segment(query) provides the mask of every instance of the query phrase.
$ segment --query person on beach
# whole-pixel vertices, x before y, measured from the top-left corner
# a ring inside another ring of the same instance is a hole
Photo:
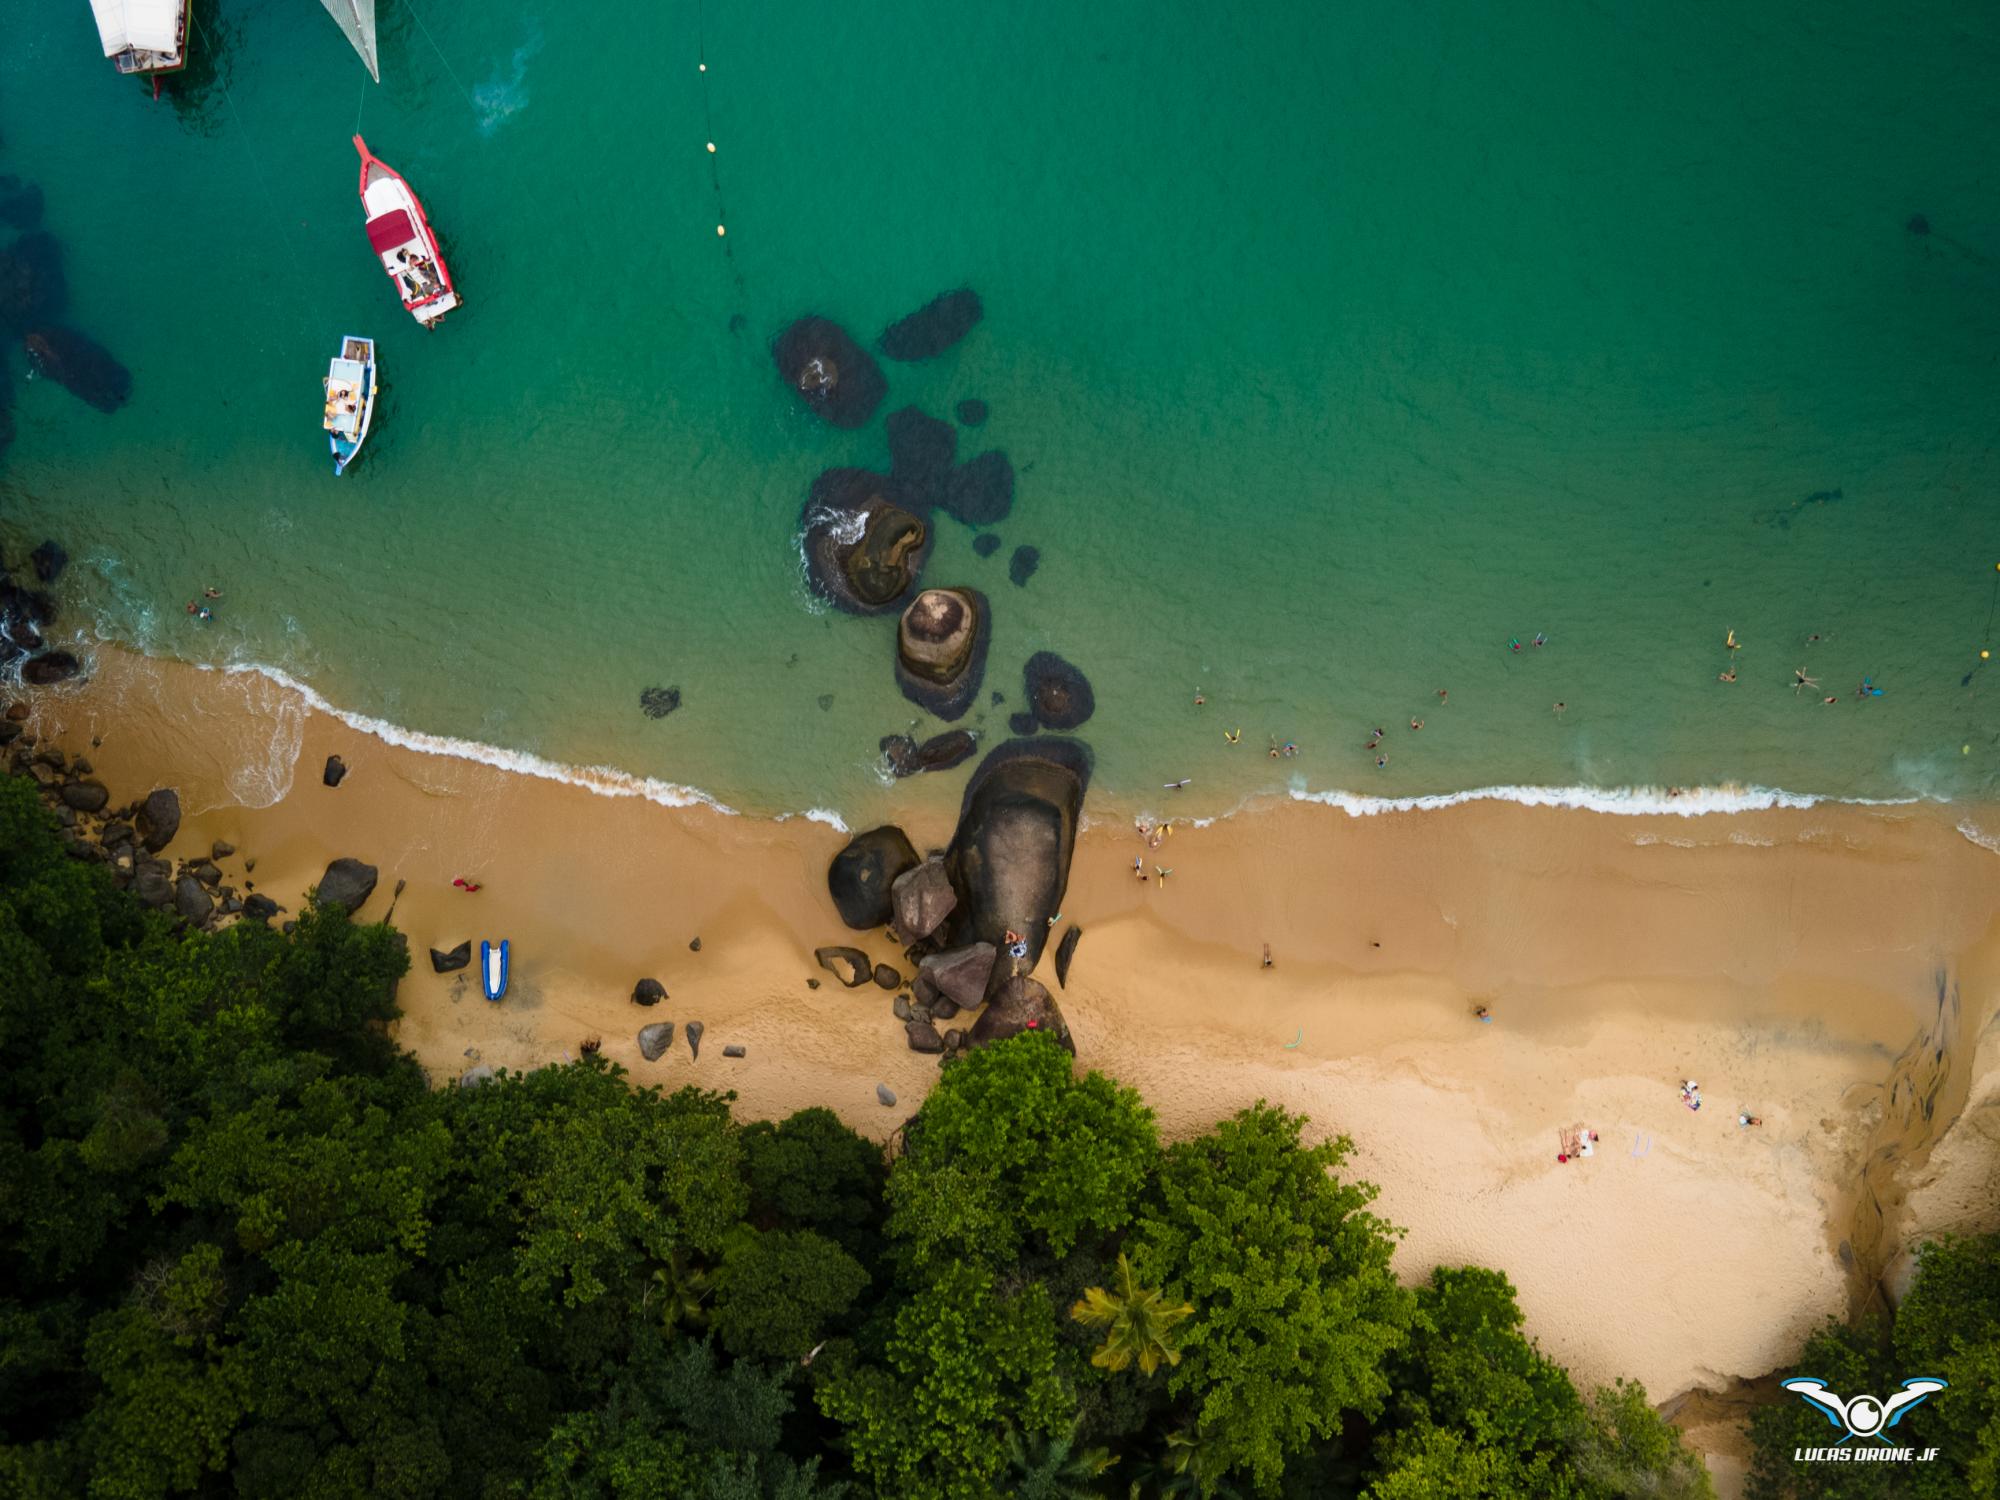
[[[1147,882],[1148,877],[1145,871],[1143,857],[1135,857],[1134,864],[1134,874],[1141,883]]]
[[[1164,789],[1179,790],[1191,783],[1191,778],[1184,778],[1176,782],[1163,784]]]
[[[1701,1104],[1698,1083],[1692,1079],[1683,1081],[1681,1088],[1681,1096],[1685,1105],[1692,1111],[1699,1111]]]
[[[1156,865],[1154,868],[1160,885],[1164,888],[1168,877],[1173,871],[1172,867],[1163,868]]]
[[[1261,967],[1268,970],[1274,967],[1274,960],[1270,943],[1266,942],[1262,945]]]
[[[1490,1024],[1492,1020],[1492,1016],[1488,1007],[1482,1004],[1476,1007],[1474,1013],[1475,1019],[1480,1022]]]
[[[1761,1118],[1741,1111],[1738,1117],[1738,1127],[1748,1127],[1761,1126],[1762,1122]]]

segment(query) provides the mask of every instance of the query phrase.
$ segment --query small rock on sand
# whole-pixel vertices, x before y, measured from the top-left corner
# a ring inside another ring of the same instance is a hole
[[[873,970],[873,978],[876,985],[885,990],[896,990],[902,985],[902,977],[893,967],[885,963],[877,963]]]
[[[700,1041],[705,1029],[704,1024],[698,1021],[690,1021],[685,1028],[686,1036],[692,1056],[698,1060],[699,1047]]]
[[[729,1058],[743,1058],[747,1056],[747,1048],[740,1044],[731,1044],[724,1046],[723,1055]]]
[[[877,1083],[875,1091],[879,1102],[886,1107],[893,1107],[897,1101],[897,1097],[885,1084]]]
[[[479,1064],[462,1075],[460,1081],[462,1087],[471,1088],[487,1082],[495,1076],[495,1068],[491,1065]]]
[[[347,768],[339,755],[335,754],[328,757],[323,771],[323,785],[330,788],[337,787],[347,773]]]
[[[667,998],[667,994],[660,982],[652,978],[642,978],[635,986],[632,996],[633,1003],[643,1006],[652,1006]]]
[[[637,1041],[643,1057],[649,1061],[658,1061],[672,1045],[675,1023],[669,1021],[646,1025],[637,1032]]]
[[[689,943],[689,951],[699,953],[702,949],[702,940],[699,936],[695,936]]]
[[[943,1040],[935,1027],[930,1022],[913,1020],[906,1025],[906,1038],[910,1050],[924,1054],[935,1054],[943,1051]]]

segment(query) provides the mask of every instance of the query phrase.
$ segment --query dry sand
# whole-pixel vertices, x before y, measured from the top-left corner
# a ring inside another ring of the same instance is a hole
[[[1658,1401],[1695,1387],[1724,1391],[1787,1364],[1816,1321],[1849,1308],[1923,1231],[1992,1228],[2000,1082],[2000,861],[1954,826],[1969,816],[2000,829],[1992,810],[1834,807],[1699,817],[1635,817],[1478,803],[1357,819],[1321,805],[1283,804],[1175,833],[1149,851],[1128,824],[1090,826],[1080,840],[1064,918],[1086,928],[1063,1003],[1083,1062],[1137,1086],[1175,1137],[1263,1097],[1355,1142],[1347,1170],[1382,1186],[1377,1210],[1406,1231],[1397,1264],[1412,1281],[1440,1262],[1503,1267],[1519,1288],[1530,1331],[1584,1383],[1637,1375]],[[37,700],[35,728],[89,754],[119,801],[174,784],[188,814],[169,855],[235,844],[226,873],[293,907],[334,855],[379,865],[383,883],[362,915],[393,915],[414,947],[398,1036],[442,1082],[479,1063],[522,1069],[573,1055],[587,1036],[642,1081],[734,1089],[745,1117],[828,1104],[857,1129],[886,1138],[937,1077],[936,1060],[907,1052],[884,991],[843,989],[811,959],[816,945],[852,943],[897,964],[885,935],[845,932],[823,883],[838,831],[665,806],[382,743],[256,675],[227,676],[106,651],[89,687]],[[499,1006],[483,1001],[474,972],[434,976],[423,951],[485,936],[513,941],[512,988]],[[920,848],[947,841],[963,776],[914,778],[905,825]],[[699,1062],[682,1041],[658,1064],[637,1054],[636,1027],[660,1019],[706,1023]],[[1717,1423],[1699,1431],[1726,1491],[1737,1477],[1730,1431]],[[1559,1165],[1558,1131],[1579,1124],[1600,1134],[1593,1158]],[[628,1000],[638,977],[657,977],[671,998],[650,1012]],[[319,785],[322,762],[337,751],[350,769],[337,791]],[[1173,868],[1167,885],[1134,880],[1133,857]],[[1676,1084],[1699,1080],[1705,1108],[1684,1109]],[[878,1081],[900,1095],[893,1111],[875,1102]]]

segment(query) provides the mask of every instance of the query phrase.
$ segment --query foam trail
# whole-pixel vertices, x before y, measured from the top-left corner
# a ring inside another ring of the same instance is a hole
[[[1690,817],[1784,808],[1807,809],[1826,801],[1869,806],[1906,806],[1924,800],[1915,796],[1889,799],[1835,798],[1754,786],[1730,786],[1684,789],[1671,796],[1663,787],[1598,788],[1497,785],[1450,793],[1405,797],[1366,796],[1344,791],[1309,792],[1294,788],[1290,799],[1338,807],[1354,818],[1392,812],[1434,810],[1475,801],[1508,801],[1531,807],[1558,807],[1629,816],[1668,815]]]

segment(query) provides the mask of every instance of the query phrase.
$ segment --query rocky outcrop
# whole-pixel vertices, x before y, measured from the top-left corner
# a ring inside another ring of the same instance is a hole
[[[30,686],[50,686],[75,676],[82,664],[74,654],[65,650],[51,650],[33,656],[24,663],[21,669],[22,682]]]
[[[203,884],[191,874],[183,874],[176,881],[174,887],[174,906],[178,915],[192,926],[202,927],[213,915],[214,907],[213,898]]]
[[[1002,958],[997,973],[1032,971],[1047,939],[1049,920],[1060,912],[1091,763],[1087,748],[1073,740],[1040,737],[1007,742],[987,755],[968,783],[946,864],[963,902],[949,925],[953,943],[984,942],[1003,948],[1008,930],[1021,935],[1027,947],[1023,959]]]
[[[989,415],[989,407],[987,402],[978,398],[966,398],[958,403],[956,407],[957,418],[963,425],[976,427],[984,424]]]
[[[1066,989],[1068,972],[1083,931],[1080,927],[1072,924],[1065,933],[1058,947],[1055,957],[1055,969],[1059,985]]]
[[[962,717],[976,697],[982,680],[990,632],[985,597],[977,590],[962,587],[925,589],[905,610],[899,623],[896,677],[904,696],[947,723]]]
[[[977,294],[968,288],[959,288],[936,297],[919,309],[890,325],[878,339],[878,347],[887,358],[906,362],[932,358],[956,344],[982,319],[983,309]]]
[[[435,973],[441,974],[459,971],[467,967],[471,960],[471,942],[467,939],[448,951],[429,949],[429,958]]]
[[[167,845],[177,833],[181,819],[181,811],[177,792],[170,788],[159,788],[149,793],[138,810],[136,824],[140,840],[148,853],[156,853]]]
[[[957,904],[957,894],[952,887],[942,855],[933,855],[895,880],[892,887],[893,924],[898,935],[906,943],[921,942],[942,926]]]
[[[1003,539],[997,533],[985,532],[975,537],[972,544],[973,550],[978,557],[985,558],[992,556],[1003,544]]]
[[[649,977],[640,979],[635,985],[632,995],[632,1003],[646,1007],[656,1005],[667,997],[667,993],[662,985],[655,979]]]
[[[990,526],[1002,520],[1010,513],[1014,492],[1014,473],[1011,463],[1003,452],[992,450],[954,468],[946,481],[942,503],[946,510],[963,523],[977,527]]]
[[[928,771],[950,769],[976,753],[977,739],[970,731],[952,730],[930,738],[920,744],[907,735],[889,735],[880,740],[880,748],[893,775],[900,778]]]
[[[108,803],[109,797],[108,789],[100,783],[92,781],[66,783],[61,789],[60,796],[63,803],[71,809],[82,812],[95,813],[102,811]]]
[[[887,383],[877,363],[838,325],[823,317],[807,316],[787,327],[772,344],[772,354],[781,377],[811,412],[839,428],[859,428],[869,422],[887,391]]]
[[[349,770],[340,756],[335,754],[328,757],[323,771],[323,785],[330,788],[338,787]]]
[[[1040,726],[1052,730],[1067,731],[1081,726],[1094,714],[1094,693],[1087,679],[1081,671],[1056,653],[1041,650],[1030,657],[1024,667],[1024,686],[1029,707]]]
[[[640,700],[642,711],[647,717],[654,719],[663,718],[680,708],[682,700],[680,690],[676,687],[653,686],[641,691]]]
[[[968,1033],[967,1045],[975,1047],[1009,1038],[1027,1030],[1040,1030],[1051,1035],[1073,1056],[1076,1050],[1068,1027],[1054,999],[1042,984],[1023,974],[1009,979],[995,989],[985,1009]]]
[[[243,909],[245,917],[251,920],[266,921],[280,910],[278,903],[261,893],[252,893],[244,898]],[[462,945],[465,949],[469,957],[469,944]]]
[[[924,1054],[937,1054],[944,1050],[943,1040],[936,1027],[928,1021],[912,1020],[905,1025],[906,1042],[910,1050]]]
[[[637,1042],[642,1056],[648,1061],[657,1061],[671,1048],[676,1023],[668,1021],[643,1026],[637,1033]]]
[[[1009,570],[1010,580],[1018,587],[1024,587],[1039,567],[1040,557],[1039,549],[1028,544],[1016,548],[1010,559]]]
[[[920,961],[919,983],[930,991],[948,997],[963,1008],[974,1008],[982,1004],[998,964],[998,948],[990,942],[974,942],[965,946],[926,956]]]
[[[932,543],[926,522],[891,501],[892,483],[884,476],[860,469],[840,468],[824,471],[812,484],[801,518],[801,545],[808,583],[816,593],[845,612],[875,615],[904,605],[914,590]]]
[[[148,906],[157,908],[166,906],[174,900],[175,884],[165,871],[151,868],[136,871],[131,888],[138,899]]]
[[[891,888],[896,878],[920,863],[916,851],[900,828],[888,824],[854,836],[829,864],[828,889],[844,923],[851,928],[862,930],[886,925],[892,913]]]
[[[61,385],[98,410],[108,413],[115,411],[130,398],[131,373],[95,341],[78,332],[59,325],[47,325],[29,333],[23,342],[31,363],[39,374]]]
[[[318,899],[322,905],[338,903],[350,914],[356,913],[374,891],[378,876],[377,868],[354,858],[343,857],[330,862],[317,887]]]
[[[891,477],[897,502],[915,513],[924,514],[944,501],[956,453],[956,432],[950,425],[910,405],[891,414],[885,423],[891,462]]]
[[[832,946],[816,949],[814,956],[819,965],[848,988],[855,988],[871,980],[873,972],[872,965],[866,953],[861,950],[849,947]]]

